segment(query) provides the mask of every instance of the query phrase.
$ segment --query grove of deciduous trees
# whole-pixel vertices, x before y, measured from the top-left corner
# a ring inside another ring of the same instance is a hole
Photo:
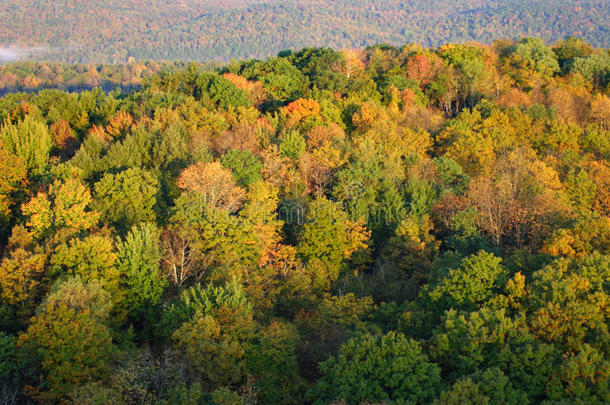
[[[573,37],[549,46],[537,38],[495,42],[492,46],[471,43],[428,49],[415,45],[342,51],[312,47],[266,60],[247,60],[211,70],[196,64],[153,72],[140,88],[106,93],[99,89],[74,93],[56,89],[6,94],[0,101],[0,398],[6,403],[143,404],[445,404],[610,403],[610,53]]]

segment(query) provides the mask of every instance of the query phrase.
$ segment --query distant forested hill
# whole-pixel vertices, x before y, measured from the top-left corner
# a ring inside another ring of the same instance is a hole
[[[27,57],[68,62],[124,62],[129,59],[190,60],[214,59],[225,61],[235,58],[264,57],[277,54],[282,49],[310,46],[328,46],[336,48],[360,47],[381,43],[400,44],[416,42],[426,46],[436,46],[445,42],[468,41],[490,42],[493,38],[516,38],[524,36],[535,36],[552,41],[571,35],[576,35],[597,46],[610,46],[610,5],[608,0],[501,0],[281,0],[55,0],[4,0],[0,6],[0,19],[3,25],[0,36],[0,59]]]

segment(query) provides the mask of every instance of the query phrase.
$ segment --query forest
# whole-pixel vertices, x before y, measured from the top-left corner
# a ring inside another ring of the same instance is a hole
[[[10,91],[0,98],[0,404],[332,404],[336,405],[385,404],[602,404],[610,402],[610,52],[573,36],[549,45],[537,37],[517,40],[443,45],[439,47],[378,45],[362,49],[303,48],[263,60],[250,59],[222,65],[133,63],[120,67],[28,63],[7,66],[0,76],[29,77],[29,92]],[[104,92],[103,83],[118,84],[118,89]]]
[[[0,64],[0,96],[10,93],[21,92],[34,92],[46,89],[56,89],[77,92],[98,88],[108,92],[118,90],[134,90],[139,88],[157,72],[184,69],[188,66],[187,62],[172,62],[138,61],[131,58],[124,64],[69,64],[46,61],[36,62],[32,60]],[[198,62],[197,66],[202,69],[208,70],[221,66],[217,63],[211,62]]]
[[[0,48],[14,46],[13,53],[41,61],[126,64],[130,57],[140,60],[210,60],[229,62],[233,59],[268,58],[285,49],[297,50],[306,47],[359,48],[384,43],[397,46],[407,43],[417,43],[427,47],[437,47],[449,42],[476,41],[490,45],[495,39],[533,36],[549,41],[557,41],[569,36],[577,36],[598,47],[610,47],[610,8],[606,0],[265,0],[53,0],[51,5],[47,0],[3,0],[0,5]]]

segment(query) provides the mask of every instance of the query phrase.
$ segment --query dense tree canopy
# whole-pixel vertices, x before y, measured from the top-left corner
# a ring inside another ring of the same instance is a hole
[[[250,60],[215,68],[198,64],[149,65],[138,87],[105,93],[101,88],[68,93],[65,81],[44,63],[21,71],[42,81],[28,93],[7,93],[0,101],[0,396],[5,403],[142,404],[460,404],[609,403],[610,173],[610,68],[608,51],[574,37],[550,45],[539,39],[470,43],[426,49],[414,44],[398,48],[387,45],[344,51],[310,47],[262,61]],[[121,67],[88,71],[101,87]],[[62,72],[78,76],[83,66],[75,65]],[[134,63],[121,74],[138,71]]]

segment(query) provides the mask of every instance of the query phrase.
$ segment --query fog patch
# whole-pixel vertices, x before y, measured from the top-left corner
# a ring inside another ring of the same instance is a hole
[[[29,58],[35,54],[44,52],[49,50],[42,47],[20,47],[14,46],[4,47],[0,46],[0,63],[11,62]]]

